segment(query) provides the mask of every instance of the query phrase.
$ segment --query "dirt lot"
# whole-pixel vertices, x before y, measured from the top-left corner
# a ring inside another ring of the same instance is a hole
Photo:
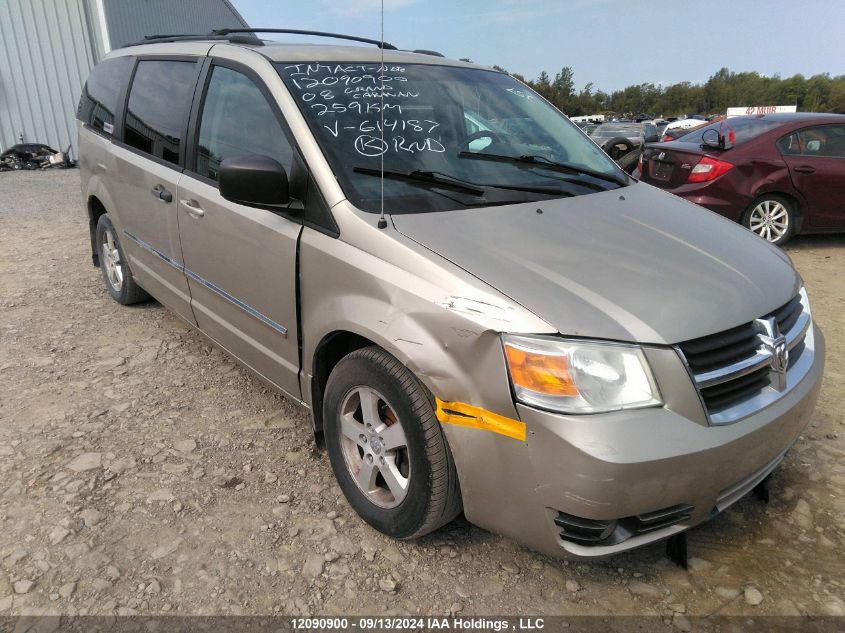
[[[395,542],[366,527],[350,510],[335,484],[325,455],[314,449],[306,415],[235,365],[156,303],[125,309],[109,299],[97,270],[91,266],[88,236],[78,190],[78,171],[0,173],[0,575],[0,613],[130,614],[135,613],[232,614],[420,613],[425,614],[656,614],[684,629],[687,616],[710,614],[845,614],[845,309],[845,236],[797,238],[788,250],[808,284],[816,318],[828,337],[828,367],[818,408],[809,428],[774,476],[769,506],[747,497],[715,521],[690,532],[691,571],[685,572],[669,563],[660,544],[596,564],[568,563],[543,557],[460,520],[419,542]]]

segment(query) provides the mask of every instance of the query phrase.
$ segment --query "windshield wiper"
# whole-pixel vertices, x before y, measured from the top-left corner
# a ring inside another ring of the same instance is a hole
[[[622,186],[626,186],[628,182],[616,176],[599,172],[573,164],[556,162],[541,156],[528,154],[516,156],[468,152],[463,151],[458,154],[458,158],[492,161],[552,169],[560,172],[584,175]]]
[[[478,197],[484,196],[484,191],[476,187],[448,177],[444,177],[432,172],[417,170],[406,172],[394,170],[384,170],[357,166],[353,168],[353,172],[366,175],[386,178],[400,180],[447,189]]]
[[[506,190],[550,195],[571,194],[557,187],[509,185],[501,184],[473,183],[461,180],[455,177],[435,171],[424,171],[418,170],[407,172],[391,170],[384,170],[384,177],[420,183],[454,190],[476,196],[481,196],[485,193],[478,187],[502,189]],[[353,171],[364,175],[381,176],[382,172],[380,169],[361,167],[354,167]]]

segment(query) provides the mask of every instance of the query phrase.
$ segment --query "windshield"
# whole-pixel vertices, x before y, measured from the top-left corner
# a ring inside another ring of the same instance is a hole
[[[697,127],[693,130],[676,139],[678,142],[703,144],[703,135],[710,130],[715,130],[727,135],[731,128],[735,134],[734,146],[738,145],[770,130],[780,126],[783,122],[753,118],[732,118]]]
[[[413,213],[533,201],[588,194],[623,186],[625,175],[610,158],[582,135],[578,128],[534,92],[508,75],[477,69],[422,64],[392,65],[323,62],[319,63],[278,63],[277,69],[302,112],[348,198],[361,209],[375,213],[381,210],[382,164],[386,175],[383,184],[386,213]],[[382,140],[382,99],[384,123]]]

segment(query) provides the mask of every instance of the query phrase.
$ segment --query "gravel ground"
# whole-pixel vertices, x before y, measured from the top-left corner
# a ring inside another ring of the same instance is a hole
[[[828,337],[828,367],[817,411],[809,428],[774,475],[769,506],[748,497],[710,523],[690,532],[690,572],[672,566],[661,543],[606,561],[588,564],[549,559],[459,520],[421,541],[395,542],[371,530],[349,509],[333,479],[326,456],[314,448],[307,418],[297,407],[271,392],[156,303],[125,309],[108,298],[98,271],[91,266],[87,227],[80,200],[78,171],[0,173],[0,479],[0,614],[42,613],[85,614],[415,614],[657,614],[685,629],[687,616],[710,614],[845,614],[845,439],[845,392],[845,236],[799,237],[788,250],[808,284],[816,318]]]

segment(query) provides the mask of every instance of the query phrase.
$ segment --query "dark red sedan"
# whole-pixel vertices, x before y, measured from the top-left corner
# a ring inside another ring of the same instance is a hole
[[[845,231],[845,115],[805,113],[790,113],[731,118],[702,127],[674,141],[647,145],[634,176],[738,222],[772,243],[780,245],[797,233]]]

